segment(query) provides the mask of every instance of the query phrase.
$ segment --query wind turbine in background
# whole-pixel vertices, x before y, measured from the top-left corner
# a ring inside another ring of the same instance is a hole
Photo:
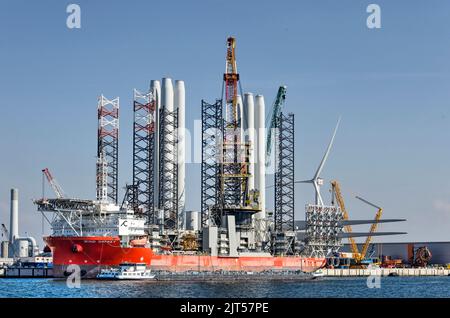
[[[334,142],[335,136],[337,132],[340,123],[341,117],[339,117],[331,139],[329,143],[325,153],[315,174],[312,179],[308,180],[299,181],[295,181],[295,183],[309,183],[313,184],[315,191],[315,204],[318,205],[322,206],[324,205],[323,200],[320,193],[320,188],[323,184],[323,180],[320,176],[331,149]]]

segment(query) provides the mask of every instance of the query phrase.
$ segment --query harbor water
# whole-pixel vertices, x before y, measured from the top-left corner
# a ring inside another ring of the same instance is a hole
[[[65,280],[58,280],[46,278],[34,279],[22,279],[8,278],[0,279],[0,297],[25,297],[29,298],[54,297],[70,298],[74,297],[125,298],[133,297],[144,298],[165,297],[174,298],[263,298],[306,298],[310,297],[327,298],[331,297],[342,298],[399,298],[450,297],[450,276],[441,276],[439,277],[382,277],[377,280],[369,280],[364,277],[322,277],[317,279],[305,281],[249,281],[244,284],[240,282],[181,282],[149,281],[112,281],[82,280],[78,288],[69,288]]]

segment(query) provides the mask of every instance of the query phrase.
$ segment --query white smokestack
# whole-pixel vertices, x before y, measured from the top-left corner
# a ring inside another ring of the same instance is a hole
[[[14,188],[12,190],[11,188],[10,217],[10,244],[14,244],[15,239],[19,237],[18,220],[18,189]]]
[[[38,248],[36,241],[33,237],[19,237],[19,224],[18,215],[19,211],[18,208],[19,200],[18,195],[19,197],[18,189],[14,188],[11,191],[11,203],[10,222],[9,253],[9,257],[23,257],[34,256],[36,251]],[[31,249],[31,254],[30,251],[30,247]]]
[[[265,132],[265,106],[264,97],[261,95],[256,95],[255,100],[255,124],[257,136],[257,158],[255,166],[255,183],[256,187],[260,192],[261,212],[257,214],[257,217],[262,218],[266,218],[265,193],[265,155],[266,151]]]
[[[178,176],[178,216],[185,216],[185,155],[186,157],[185,148],[185,88],[184,81],[180,80],[175,80],[174,101],[174,105],[175,109],[178,109]]]
[[[154,129],[155,137],[154,161],[155,162],[154,169],[154,203],[157,208],[159,200],[159,156],[160,158],[159,152],[160,124],[159,113],[161,106],[161,90],[160,81],[156,80],[151,80],[150,86],[150,90],[154,96],[156,104],[155,111],[155,131]]]
[[[248,185],[250,190],[255,189],[255,176],[257,172],[255,169],[255,157],[256,153],[255,140],[255,116],[254,99],[252,93],[244,93],[244,119],[246,131],[245,133],[247,137],[245,141],[250,143],[249,166],[249,170],[250,176],[248,180]]]

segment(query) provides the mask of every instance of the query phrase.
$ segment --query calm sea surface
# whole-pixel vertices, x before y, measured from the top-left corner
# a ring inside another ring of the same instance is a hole
[[[223,297],[227,298],[252,297],[294,298],[315,297],[415,297],[450,297],[450,277],[389,277],[381,278],[381,288],[368,288],[366,278],[321,278],[317,280],[294,282],[234,282],[230,283],[216,282],[167,282],[145,281],[132,282],[128,281],[102,281],[90,280],[82,281],[79,289],[73,288],[68,288],[64,280],[42,279],[0,279],[0,297],[106,297],[110,298],[139,297],[186,297],[190,298],[203,297]]]

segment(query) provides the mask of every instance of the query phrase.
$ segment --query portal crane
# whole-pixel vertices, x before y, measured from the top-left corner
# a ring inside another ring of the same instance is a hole
[[[266,166],[270,166],[270,158],[272,147],[272,136],[273,132],[272,131],[276,125],[276,120],[279,116],[281,112],[282,107],[284,104],[286,96],[286,86],[280,86],[278,90],[277,95],[274,102],[270,113],[266,119],[266,126],[268,130],[267,132],[266,151]]]
[[[42,170],[43,174],[44,174],[56,195],[58,199],[64,198],[65,196],[64,192],[61,187],[56,180],[57,179],[54,179],[48,168],[46,168]]]

